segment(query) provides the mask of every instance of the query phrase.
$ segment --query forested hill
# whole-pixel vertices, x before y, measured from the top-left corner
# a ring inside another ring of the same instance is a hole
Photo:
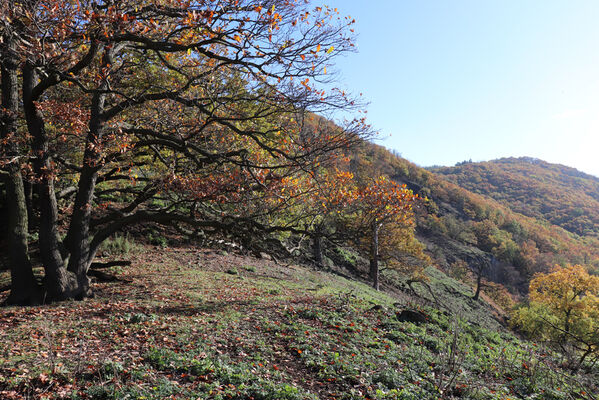
[[[541,160],[526,157],[524,158],[504,158],[492,161],[475,163],[467,162],[451,167],[431,168],[433,172],[473,192],[488,196],[500,202],[514,211],[538,219],[544,219],[569,231],[581,235],[599,236],[599,178],[581,172],[575,169],[561,165],[548,163]]]
[[[488,280],[500,283],[512,289],[527,290],[529,280],[535,272],[546,271],[556,264],[582,264],[593,270],[599,266],[599,242],[594,235],[581,236],[568,231],[557,224],[560,214],[565,228],[574,210],[578,210],[578,222],[584,221],[589,231],[597,230],[596,222],[599,218],[598,202],[599,196],[599,180],[574,170],[529,159],[508,159],[490,163],[466,164],[459,167],[429,170],[420,167],[377,145],[366,144],[353,157],[354,171],[359,171],[362,164],[368,164],[379,173],[385,174],[402,183],[427,200],[422,202],[417,218],[417,234],[436,264],[449,273],[457,272],[465,266],[472,271],[479,267],[485,268],[483,274]]]

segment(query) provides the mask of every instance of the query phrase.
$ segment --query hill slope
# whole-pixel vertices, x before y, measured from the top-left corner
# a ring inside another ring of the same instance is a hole
[[[350,399],[503,399],[510,395],[520,398],[587,398],[583,393],[597,390],[595,372],[575,376],[559,367],[559,359],[550,352],[518,339],[490,318],[491,308],[483,302],[471,301],[471,290],[433,269],[426,270],[439,303],[426,297],[426,289],[415,287],[419,295],[388,285],[388,293],[376,292],[362,282],[296,265],[286,265],[207,249],[142,247],[130,254],[134,265],[118,274],[131,283],[95,284],[97,297],[84,302],[22,308],[5,308],[0,313],[0,397],[4,399],[40,398],[53,399],[254,399],[259,400]],[[401,310],[410,310],[425,319],[419,323],[399,318]]]
[[[351,170],[357,173],[365,170],[372,174],[386,174],[407,186],[428,201],[421,203],[417,218],[417,233],[435,262],[446,271],[466,266],[473,271],[482,268],[483,274],[488,280],[504,284],[513,291],[526,292],[530,278],[535,272],[546,271],[556,264],[583,264],[592,269],[599,269],[599,241],[594,235],[580,236],[531,213],[520,212],[510,197],[496,199],[484,193],[475,193],[476,185],[451,181],[452,177],[441,172],[423,169],[380,146],[366,142],[363,147],[352,154]],[[553,176],[554,182],[570,182],[572,188],[579,184],[579,191],[586,193],[584,203],[594,204],[594,190],[599,189],[599,185],[595,186],[596,179],[569,169],[555,166],[554,170],[549,170],[543,176]],[[538,186],[544,197],[543,203],[554,204],[553,210],[560,210],[559,205],[565,196],[578,204],[582,202],[571,193],[549,190],[556,187],[548,184]],[[514,172],[508,192],[520,193],[526,198],[530,199],[529,188],[532,184],[526,172],[517,176]],[[595,210],[588,204],[578,220],[599,218],[599,207]],[[476,165],[467,164],[461,167],[478,170]],[[535,169],[542,169],[540,165],[528,163]],[[588,224],[596,230],[599,225]],[[516,162],[507,160],[508,165]]]
[[[491,197],[514,211],[534,218],[546,220],[576,234],[599,236],[599,178],[581,172],[575,169],[530,158],[504,158],[492,161],[475,163],[462,163],[454,167],[431,168],[433,172],[473,192]]]

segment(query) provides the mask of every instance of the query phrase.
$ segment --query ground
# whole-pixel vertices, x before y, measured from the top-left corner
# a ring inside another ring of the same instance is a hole
[[[306,267],[200,248],[139,245],[127,254],[133,266],[112,270],[122,281],[95,284],[95,299],[34,307],[0,309],[0,399],[66,398],[73,399],[424,399],[455,398],[490,399],[526,398],[561,399],[594,399],[597,392],[595,370],[575,375],[559,370],[560,358],[540,346],[520,340],[494,319],[485,303],[470,300],[470,290],[433,269],[428,269],[436,299],[428,297],[424,286],[414,285],[419,295],[406,290],[373,291],[365,283]],[[406,308],[423,314],[426,323],[399,322],[397,315]],[[400,278],[390,273],[385,278],[388,287]]]

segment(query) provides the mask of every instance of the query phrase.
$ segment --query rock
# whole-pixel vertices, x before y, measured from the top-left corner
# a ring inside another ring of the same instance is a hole
[[[399,322],[411,322],[417,324],[426,323],[428,318],[425,314],[419,311],[413,310],[408,310],[406,309],[396,313],[396,316]]]

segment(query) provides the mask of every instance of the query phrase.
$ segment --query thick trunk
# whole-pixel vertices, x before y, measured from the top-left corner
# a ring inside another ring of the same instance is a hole
[[[40,292],[39,287],[35,279],[28,253],[28,246],[27,235],[28,231],[27,214],[22,179],[19,165],[10,165],[7,169],[8,175],[5,180],[6,183],[8,220],[8,228],[7,232],[10,251],[11,292],[5,303],[9,304],[32,305],[40,302]]]
[[[32,91],[38,81],[33,66],[27,64],[23,70],[23,103],[28,129],[32,137],[32,149],[35,155],[34,166],[36,177],[36,185],[38,193],[40,213],[39,236],[40,252],[45,271],[46,301],[52,301],[79,296],[76,286],[66,270],[60,251],[60,243],[58,229],[58,213],[57,202],[54,187],[54,181],[52,168],[48,150],[49,144],[49,139],[46,133],[42,114],[35,104],[36,99],[32,98]]]
[[[379,289],[379,238],[378,240],[379,229],[378,224],[374,221],[372,228],[372,236],[370,252],[370,277],[372,281],[373,288],[378,291]]]
[[[70,254],[68,270],[76,275],[80,287],[84,290],[86,295],[91,295],[87,273],[95,252],[90,251],[90,235],[89,228],[91,216],[92,203],[99,170],[101,166],[101,155],[98,150],[101,143],[103,132],[103,125],[102,116],[106,95],[96,91],[92,99],[89,131],[86,141],[86,148],[84,154],[84,164],[80,177],[73,212],[67,237],[65,241]],[[100,90],[105,89],[105,85],[101,85]]]
[[[70,254],[68,270],[76,275],[79,283],[86,291],[88,296],[91,294],[89,288],[89,280],[87,276],[87,271],[91,262],[89,242],[89,226],[91,214],[91,204],[97,176],[97,173],[86,166],[81,174],[79,184],[76,200],[67,238],[68,242],[68,249]]]
[[[8,217],[8,227],[7,232],[10,249],[11,292],[6,302],[10,304],[18,304],[27,305],[39,302],[38,293],[38,286],[34,276],[28,253],[28,218],[22,177],[20,171],[18,145],[16,139],[8,137],[16,133],[18,109],[18,78],[17,73],[18,65],[13,52],[14,48],[9,37],[4,37],[4,48],[2,52],[1,80],[2,96],[2,117],[0,133],[0,139],[8,139],[3,158],[9,163],[3,168],[5,173],[6,198]]]

